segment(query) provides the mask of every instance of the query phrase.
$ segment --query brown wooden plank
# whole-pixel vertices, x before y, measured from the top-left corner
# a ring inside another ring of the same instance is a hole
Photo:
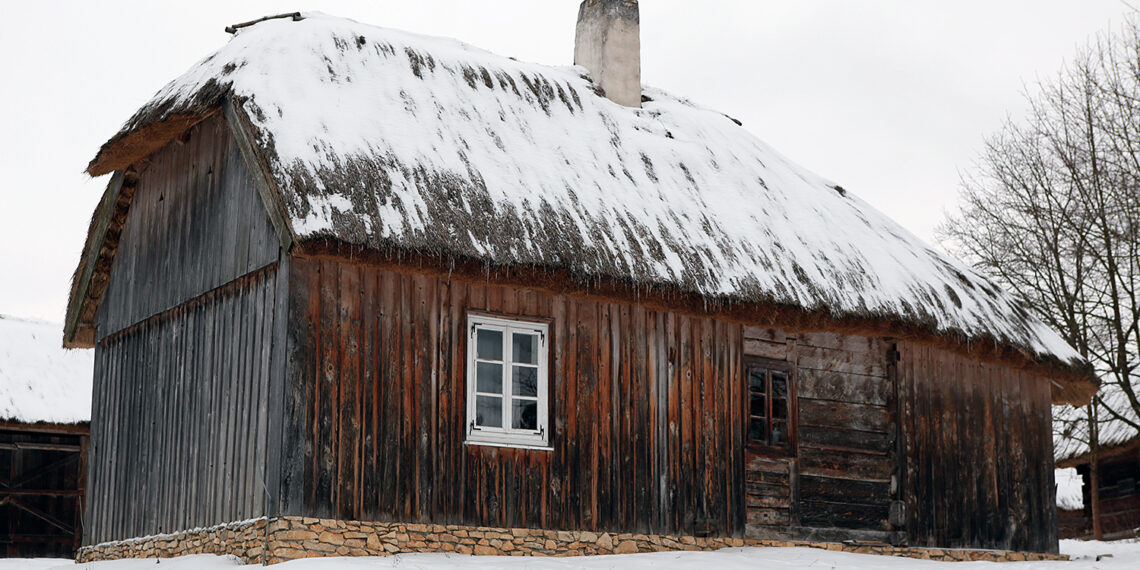
[[[858,404],[798,397],[799,420],[800,426],[809,426],[848,429],[873,432],[886,433],[889,426],[888,415],[885,407],[881,406]]]
[[[783,344],[787,342],[788,335],[782,330],[778,329],[752,326],[742,326],[742,335],[745,341],[755,339],[774,343]]]
[[[785,526],[791,523],[788,509],[768,508],[749,508],[747,511],[746,524],[751,525],[772,525]]]
[[[890,475],[890,466],[885,456],[879,456],[855,454],[822,450],[813,450],[803,449],[799,462],[801,475],[861,480],[868,481],[889,481]]]
[[[876,504],[842,503],[806,499],[803,503],[802,514],[802,523],[807,526],[862,529],[889,530],[889,525],[887,521],[889,505],[885,503]]]
[[[891,388],[889,382],[884,378],[847,373],[800,368],[797,372],[797,397],[881,406],[886,406]]]
[[[779,360],[785,360],[787,353],[787,345],[783,342],[773,342],[761,339],[745,338],[743,342],[743,353],[748,356],[755,356]]]
[[[800,448],[827,449],[857,453],[885,454],[890,451],[892,444],[892,439],[889,433],[860,431],[844,428],[831,428],[801,425],[798,431]]]
[[[851,373],[869,376],[886,377],[886,370],[885,353],[863,352],[852,352],[845,350],[807,345],[798,345],[798,365],[800,370],[809,369],[827,372]]]

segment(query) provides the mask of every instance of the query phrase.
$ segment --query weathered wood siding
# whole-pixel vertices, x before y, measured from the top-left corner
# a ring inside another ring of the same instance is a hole
[[[1140,527],[1140,451],[1135,444],[1125,444],[1125,449],[1114,449],[1112,455],[1101,459],[1098,469],[1101,529],[1106,539],[1111,539],[1134,536],[1134,530]],[[1068,533],[1060,535],[1064,538],[1089,537],[1092,533],[1091,504],[1091,463],[1084,463],[1076,467],[1083,480],[1082,490],[1084,509],[1070,513]],[[1065,516],[1063,511],[1058,516]]]
[[[267,455],[271,336],[273,332],[276,280],[274,265],[99,341],[96,354],[86,544],[177,531],[266,515],[264,467]]]
[[[295,392],[286,399],[296,403],[285,422],[298,428],[286,437],[281,512],[348,519],[446,522],[507,527],[626,530],[723,535],[742,534],[744,524],[739,325],[619,304],[389,271],[332,260],[293,259],[290,286],[290,381]],[[465,326],[468,310],[550,319],[552,451],[465,445]]]
[[[98,310],[88,509],[85,544],[187,529],[266,515],[266,492],[276,479],[265,476],[270,434],[270,364],[274,336],[285,338],[277,312],[279,243],[227,123],[217,115],[196,126],[148,159],[142,170],[110,271],[108,290]]]
[[[150,157],[148,166],[141,173],[114,258],[108,290],[97,312],[97,336],[107,336],[278,260],[279,243],[226,121],[215,115],[194,127],[185,135]]]
[[[892,471],[896,465],[894,451],[894,388],[888,373],[890,343],[886,339],[825,333],[790,335],[778,329],[744,327],[744,354],[791,364],[795,399],[795,452],[789,457],[766,455],[762,447],[748,447],[747,480],[748,536],[832,540],[861,539],[892,541],[890,516]]]
[[[905,454],[905,488],[908,536],[912,545],[988,548],[1055,552],[1058,546],[1051,431],[1050,385],[1048,380],[1002,366],[985,364],[941,350],[908,342],[899,344],[900,359],[898,364]]]

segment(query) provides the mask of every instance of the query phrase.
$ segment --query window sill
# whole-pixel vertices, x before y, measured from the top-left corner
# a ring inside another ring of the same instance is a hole
[[[531,444],[494,442],[477,440],[467,440],[463,442],[465,446],[481,446],[505,448],[512,448],[539,451],[553,451],[553,447],[548,445],[547,446]]]

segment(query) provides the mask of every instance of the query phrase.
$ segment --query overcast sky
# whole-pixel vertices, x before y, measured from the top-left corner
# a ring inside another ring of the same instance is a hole
[[[1023,88],[1051,75],[1096,32],[1120,25],[1130,8],[1120,0],[702,0],[643,0],[641,4],[643,81],[740,119],[746,128],[796,162],[854,192],[930,243],[943,213],[955,207],[960,171],[970,169],[984,139],[1008,116],[1018,118],[1024,111]],[[553,65],[570,65],[578,0],[400,0],[271,2],[257,1],[98,1],[5,3],[0,18],[0,282],[0,313],[62,321],[70,277],[78,261],[92,211],[107,181],[87,178],[83,170],[98,148],[155,91],[227,41],[224,26],[281,11],[316,10],[372,24],[458,39],[503,55]]]

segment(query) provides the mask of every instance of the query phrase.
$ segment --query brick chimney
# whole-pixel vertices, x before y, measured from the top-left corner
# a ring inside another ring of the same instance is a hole
[[[580,6],[576,30],[574,64],[583,66],[589,71],[595,84],[614,102],[631,107],[641,107],[639,14],[638,0],[584,0]]]

